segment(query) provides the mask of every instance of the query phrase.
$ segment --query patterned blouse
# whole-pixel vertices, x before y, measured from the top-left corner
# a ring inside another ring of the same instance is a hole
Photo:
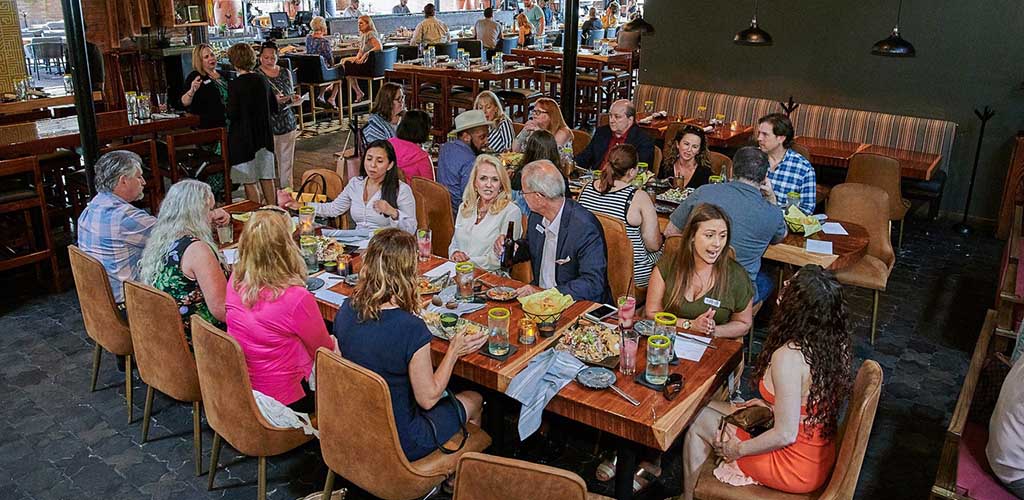
[[[273,135],[280,135],[289,133],[297,128],[296,117],[292,106],[287,104],[280,106],[277,113],[271,113],[270,117]],[[257,68],[256,72],[266,77],[272,88],[275,94],[279,93],[288,96],[295,94],[290,73],[287,68],[279,67],[279,72],[277,77],[272,78],[264,73],[261,68]]]
[[[333,52],[330,39],[322,37],[318,37],[311,35],[307,35],[305,42],[306,53],[320,55],[325,68],[331,68],[334,64]]]
[[[200,240],[190,235],[186,235],[173,242],[170,246],[162,266],[153,283],[154,287],[171,295],[177,303],[184,327],[186,338],[191,346],[190,318],[193,314],[197,314],[205,320],[223,329],[224,324],[215,318],[209,310],[199,284],[196,280],[185,275],[181,267],[183,255],[190,244]]]

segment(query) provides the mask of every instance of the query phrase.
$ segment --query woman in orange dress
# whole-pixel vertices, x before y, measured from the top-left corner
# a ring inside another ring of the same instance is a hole
[[[852,387],[851,349],[846,306],[841,286],[830,272],[815,265],[803,266],[787,283],[780,294],[764,348],[754,365],[752,379],[757,381],[762,398],[735,404],[715,400],[701,411],[687,433],[684,449],[684,500],[692,499],[701,467],[712,450],[727,463],[718,470],[731,469],[734,479],[740,482],[753,480],[767,487],[794,494],[817,491],[828,480],[836,458],[835,443],[839,414]],[[773,428],[755,437],[730,425],[722,432],[719,427],[722,417],[742,408],[756,405],[766,406],[773,409],[775,421]]]

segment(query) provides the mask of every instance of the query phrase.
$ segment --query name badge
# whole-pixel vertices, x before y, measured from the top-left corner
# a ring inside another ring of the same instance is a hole
[[[721,302],[720,301],[709,297],[705,297],[704,299],[704,303],[714,308],[720,308],[721,304]]]
[[[545,228],[539,224],[538,223],[535,227],[535,229],[539,232],[543,234],[547,233],[546,232]]]

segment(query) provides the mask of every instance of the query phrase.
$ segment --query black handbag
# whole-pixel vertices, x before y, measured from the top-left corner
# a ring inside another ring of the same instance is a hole
[[[469,418],[464,413],[461,405],[453,394],[446,390],[439,404],[446,400],[452,405],[459,417],[460,428],[463,439],[455,449],[449,449],[445,447],[443,442],[438,438],[436,426],[424,412],[423,416],[430,426],[436,447],[444,454],[451,454],[456,453],[462,450],[468,440],[469,434],[465,424],[465,418]]]
[[[304,181],[295,195],[296,200],[300,203],[306,203],[315,202],[322,203],[328,201],[326,189],[327,183],[325,177],[319,173],[312,173]],[[308,186],[312,186],[313,190],[307,193]]]

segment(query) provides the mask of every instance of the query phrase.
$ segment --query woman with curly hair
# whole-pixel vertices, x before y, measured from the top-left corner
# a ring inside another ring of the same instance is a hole
[[[709,182],[709,178],[713,174],[709,157],[707,141],[704,131],[699,127],[687,125],[679,130],[673,140],[666,142],[667,154],[660,167],[657,176],[660,180],[670,178],[679,180],[677,187],[697,188]]]
[[[815,491],[828,480],[835,461],[839,414],[852,387],[851,346],[846,305],[841,286],[830,272],[816,265],[807,265],[787,281],[781,292],[764,347],[754,366],[753,377],[763,398],[736,404],[713,401],[701,412],[687,433],[684,451],[684,499],[692,499],[700,468],[712,449],[726,461],[719,469],[729,469],[730,484],[748,484],[753,481],[777,490],[797,494]],[[749,406],[766,406],[774,411],[774,427],[754,438],[742,430],[729,425],[720,433],[719,426],[722,416]]]
[[[413,461],[428,455],[455,435],[466,421],[479,426],[483,400],[479,393],[467,391],[448,397],[447,386],[457,359],[480,349],[486,340],[484,333],[453,336],[443,357],[435,370],[431,361],[430,341],[432,337],[423,320],[417,316],[420,306],[417,284],[417,253],[415,236],[398,229],[390,228],[377,232],[364,253],[359,282],[351,298],[340,307],[334,322],[334,331],[337,336],[341,353],[345,358],[381,375],[388,385],[400,444],[408,460]]]

